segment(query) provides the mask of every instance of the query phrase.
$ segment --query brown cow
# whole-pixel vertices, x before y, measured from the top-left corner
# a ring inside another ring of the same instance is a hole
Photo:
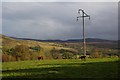
[[[38,59],[39,60],[43,60],[43,56],[39,56]]]

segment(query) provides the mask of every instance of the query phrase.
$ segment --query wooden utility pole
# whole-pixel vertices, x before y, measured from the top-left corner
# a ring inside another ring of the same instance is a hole
[[[83,48],[84,56],[86,56],[86,46],[85,33],[85,17],[88,17],[90,21],[90,15],[88,15],[83,11],[85,10],[80,9],[79,8],[78,13],[81,15],[77,17],[77,22],[79,18],[82,18],[83,22]],[[82,11],[82,15],[81,13]]]

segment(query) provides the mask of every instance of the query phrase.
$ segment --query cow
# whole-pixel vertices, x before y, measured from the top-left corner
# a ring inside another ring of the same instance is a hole
[[[80,59],[82,60],[86,60],[86,56],[81,56]]]
[[[39,56],[38,59],[39,60],[43,60],[43,56]]]

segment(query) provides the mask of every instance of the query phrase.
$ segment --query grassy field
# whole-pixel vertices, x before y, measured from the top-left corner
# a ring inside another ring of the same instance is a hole
[[[11,62],[6,62],[2,63],[2,71],[3,69],[2,76],[4,78],[118,78],[118,58],[100,58],[96,59],[87,59],[87,61],[82,61],[78,59],[56,60],[44,60],[39,61],[37,60],[31,61],[27,61]]]

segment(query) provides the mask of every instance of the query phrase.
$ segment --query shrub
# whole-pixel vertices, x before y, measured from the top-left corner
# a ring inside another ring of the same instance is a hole
[[[9,59],[9,55],[5,54],[2,54],[2,62],[6,62],[11,61]]]
[[[74,55],[72,53],[66,52],[62,55],[63,59],[72,59],[72,58]]]
[[[100,51],[96,48],[94,49],[92,49],[90,56],[93,58],[101,58],[102,56],[102,52]]]
[[[38,45],[34,47],[30,47],[30,49],[38,51],[40,51],[42,48]]]
[[[61,53],[59,52],[60,51],[54,48],[50,51],[51,54],[53,59],[58,59],[62,58]]]
[[[25,60],[29,58],[26,58],[30,55],[28,54],[29,52],[29,47],[25,45],[16,45],[13,51],[13,56],[15,56],[17,61],[20,59],[21,60]]]

